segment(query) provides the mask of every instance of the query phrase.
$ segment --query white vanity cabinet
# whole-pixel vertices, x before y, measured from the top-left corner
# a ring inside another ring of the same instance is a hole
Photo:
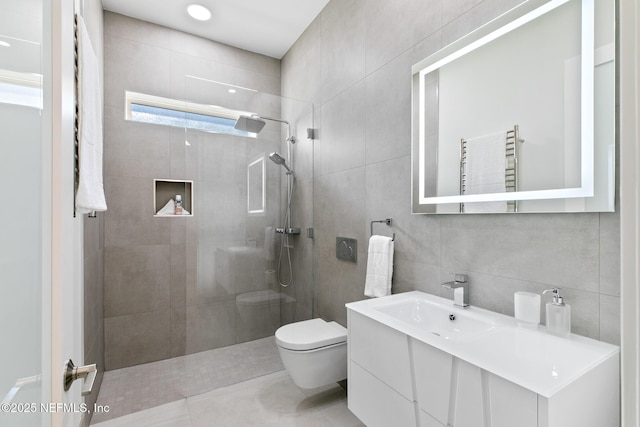
[[[420,341],[411,338],[411,344],[415,374],[416,394],[416,402],[420,410],[420,425],[425,427],[438,426],[472,427],[479,426],[506,427],[537,427],[537,394],[533,392],[490,373]],[[483,419],[484,424],[478,422]]]
[[[424,333],[413,326],[406,326],[406,316],[384,316],[384,310],[375,309],[385,301],[368,300],[348,304],[348,407],[366,426],[472,427],[619,427],[619,352],[617,347],[574,335],[565,339],[549,335],[543,330],[524,330],[509,323],[512,318],[492,313],[495,329],[471,339],[443,339],[442,335],[428,330]],[[457,312],[456,316],[485,316],[481,309]],[[398,301],[403,297],[391,296],[391,302]]]
[[[349,357],[348,378],[349,400],[349,409],[353,412],[369,427],[381,427],[411,425],[416,425],[413,397],[411,363],[406,335],[387,327],[379,327],[375,321],[357,314],[350,314],[348,346]]]

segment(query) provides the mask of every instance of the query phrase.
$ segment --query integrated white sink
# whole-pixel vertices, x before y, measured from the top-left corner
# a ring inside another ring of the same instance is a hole
[[[520,327],[513,317],[472,306],[465,308],[454,306],[452,300],[417,291],[413,291],[380,298],[374,298],[346,304],[348,310],[358,313],[454,356],[487,370],[544,396],[550,396],[581,376],[586,371],[619,352],[619,347],[573,334],[563,338],[548,333],[543,325],[532,329]]]
[[[465,308],[455,306],[451,300],[420,292],[414,291],[347,304],[348,324],[349,409],[370,427],[394,425],[412,426],[439,425],[506,427],[613,427],[619,425],[619,347],[573,334],[563,338],[549,333],[543,325],[533,328],[519,326],[513,317],[472,306]]]
[[[481,336],[499,326],[495,319],[473,307],[462,309],[451,304],[434,301],[418,295],[403,301],[386,304],[373,308],[375,310],[446,340],[471,340]]]

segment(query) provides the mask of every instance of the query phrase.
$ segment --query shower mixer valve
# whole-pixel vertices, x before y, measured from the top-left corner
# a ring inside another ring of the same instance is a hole
[[[275,233],[282,234],[293,235],[297,235],[301,234],[301,229],[299,228],[285,228],[279,227],[275,229]]]

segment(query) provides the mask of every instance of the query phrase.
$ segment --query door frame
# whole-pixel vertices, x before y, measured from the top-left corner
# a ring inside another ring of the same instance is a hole
[[[640,109],[640,31],[638,27],[640,20],[640,6],[636,0],[620,0],[618,20],[620,31],[619,35],[620,127],[620,214],[621,284],[621,389],[622,399],[621,418],[623,426],[640,426],[640,234]]]
[[[82,236],[83,232],[81,215],[74,217],[75,96],[74,43],[74,0],[52,0],[44,2],[43,38],[45,42],[44,57],[45,79],[45,102],[44,133],[45,141],[50,141],[51,164],[43,176],[50,177],[50,201],[44,206],[50,206],[50,224],[44,229],[51,232],[43,241],[50,242],[50,295],[43,295],[44,304],[50,303],[50,341],[44,351],[50,350],[50,403],[72,404],[74,408],[79,408],[82,402],[80,381],[76,381],[67,393],[63,387],[63,370],[67,359],[72,358],[77,366],[84,363],[83,336]],[[82,411],[65,410],[50,413],[50,424],[55,427],[64,426],[79,426],[82,419]]]

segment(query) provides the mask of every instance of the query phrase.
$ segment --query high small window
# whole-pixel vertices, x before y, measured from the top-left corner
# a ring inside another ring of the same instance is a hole
[[[126,91],[126,119],[139,122],[199,130],[207,132],[221,133],[256,138],[255,133],[238,130],[234,128],[236,120],[240,115],[249,115],[253,113],[228,109],[223,107],[193,103]]]

